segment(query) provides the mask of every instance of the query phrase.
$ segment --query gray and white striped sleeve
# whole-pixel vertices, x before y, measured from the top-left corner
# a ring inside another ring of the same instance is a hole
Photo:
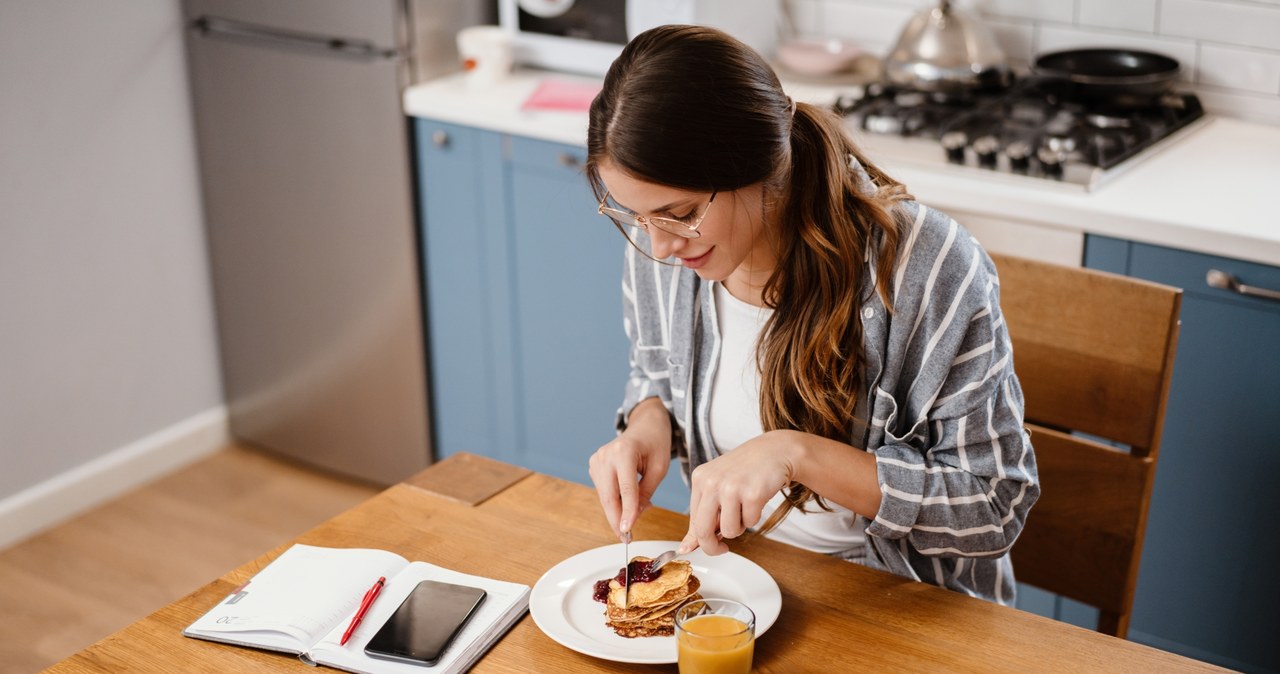
[[[929,217],[943,219],[917,231],[904,252],[895,292],[894,313],[886,361],[899,364],[874,390],[872,425],[883,424],[883,442],[875,450],[883,505],[867,530],[868,534],[889,539],[906,538],[917,552],[927,556],[984,558],[1002,556],[1012,546],[1039,491],[1034,455],[1023,422],[1023,396],[1014,371],[1012,349],[999,304],[999,284],[993,262],[956,222],[934,211]]]

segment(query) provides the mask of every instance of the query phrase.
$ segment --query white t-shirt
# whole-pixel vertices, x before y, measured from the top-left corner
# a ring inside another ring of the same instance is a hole
[[[711,389],[709,428],[712,440],[719,452],[726,453],[763,433],[759,410],[760,384],[756,358],[757,341],[772,310],[751,305],[732,296],[721,283],[713,283],[718,327],[721,340],[719,360]],[[806,507],[814,512],[793,511],[774,529],[766,534],[768,538],[800,547],[849,559],[863,556],[865,543],[865,520],[861,521],[854,512],[829,502],[834,512],[821,511],[812,503]],[[762,522],[784,502],[780,492],[765,507]]]

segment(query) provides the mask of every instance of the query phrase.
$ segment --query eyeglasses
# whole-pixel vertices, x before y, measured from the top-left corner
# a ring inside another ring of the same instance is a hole
[[[668,233],[684,238],[692,239],[700,237],[699,228],[706,216],[718,192],[712,192],[711,196],[701,215],[694,222],[687,222],[683,220],[657,216],[651,217],[642,216],[632,212],[619,209],[607,205],[610,193],[606,192],[598,207],[598,213],[610,218],[620,227],[627,226],[648,231],[648,225],[651,224]]]

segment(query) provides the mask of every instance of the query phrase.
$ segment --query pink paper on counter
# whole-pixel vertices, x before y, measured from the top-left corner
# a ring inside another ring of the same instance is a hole
[[[586,112],[595,96],[601,90],[601,85],[596,83],[579,83],[553,79],[544,79],[521,106],[521,110],[548,110]]]

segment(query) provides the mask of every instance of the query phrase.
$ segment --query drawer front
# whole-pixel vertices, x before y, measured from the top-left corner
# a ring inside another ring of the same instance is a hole
[[[1023,221],[1021,222],[967,211],[948,209],[947,213],[969,232],[988,252],[1022,257],[1065,266],[1078,267],[1082,264],[1085,239],[1083,232]]]
[[[1129,275],[1182,288],[1186,293],[1210,299],[1240,302],[1259,309],[1280,312],[1280,300],[1251,297],[1229,289],[1211,287],[1206,280],[1210,271],[1215,270],[1231,274],[1242,284],[1280,292],[1280,268],[1261,264],[1141,243],[1134,243],[1130,252]]]
[[[577,175],[586,180],[583,170],[586,159],[586,148],[517,136],[508,136],[509,159],[513,165],[541,170],[554,170],[561,171],[566,175]]]

